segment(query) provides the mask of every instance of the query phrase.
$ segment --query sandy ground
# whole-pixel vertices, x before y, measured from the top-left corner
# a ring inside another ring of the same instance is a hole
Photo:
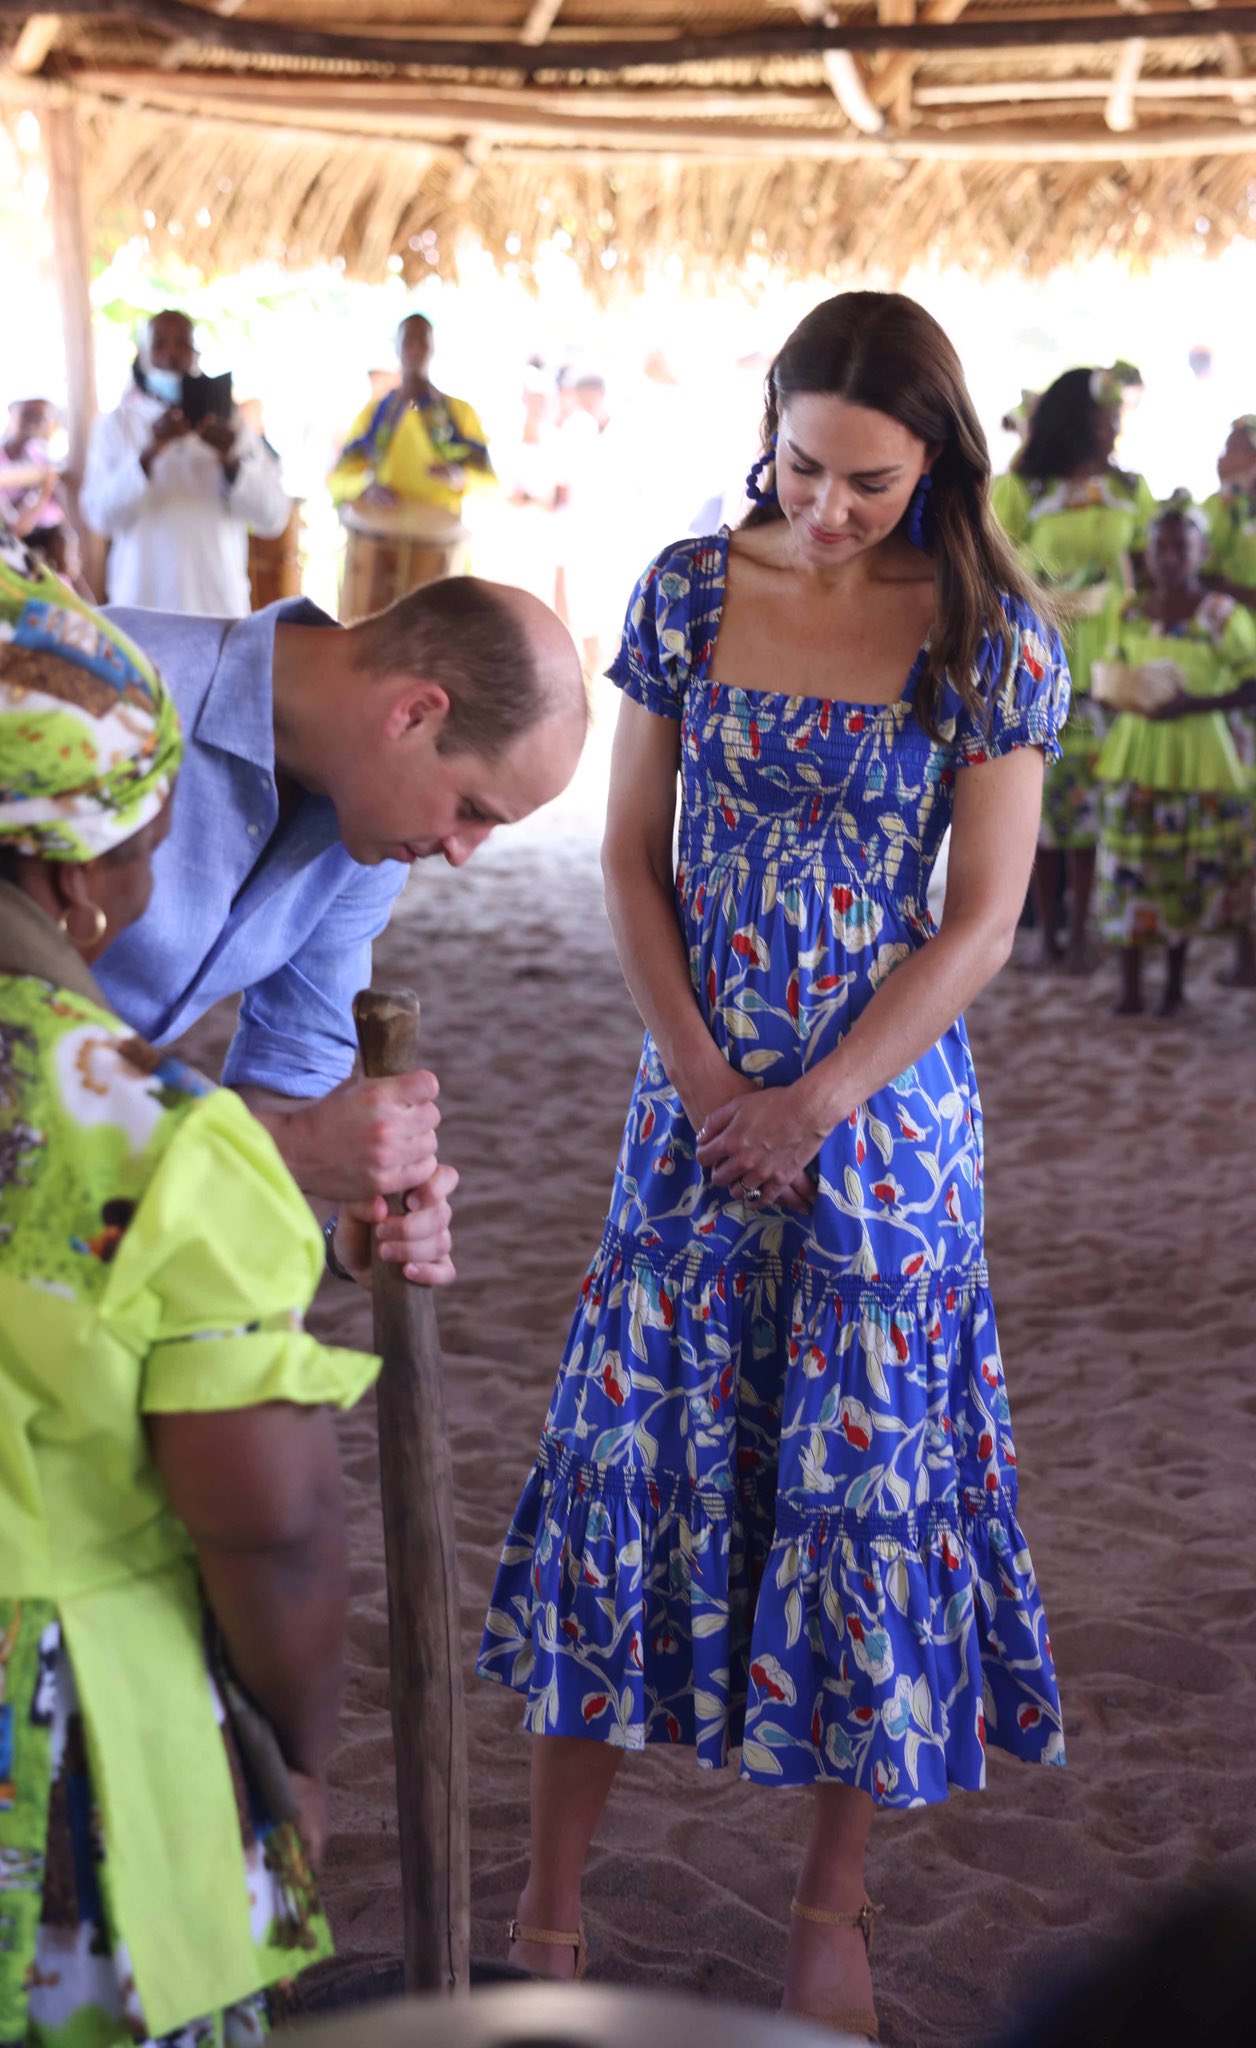
[[[1064,1694],[1070,1769],[1056,1773],[992,1757],[990,1790],[917,1814],[881,1816],[873,1834],[870,1890],[886,1907],[874,1964],[884,2034],[897,2045],[979,2041],[1155,1887],[1228,1857],[1249,1843],[1256,1763],[1243,1731],[1256,1691],[1250,1476],[1256,1462],[1256,1396],[1250,1306],[1256,1291],[1256,1200],[1249,1133],[1256,1000],[1215,986],[1216,956],[1201,950],[1186,1020],[1115,1022],[1111,968],[1083,984],[1008,970],[969,1018],[987,1112],[989,1248],[1022,1474],[1022,1512],[1045,1597]],[[377,954],[376,981],[415,985],[424,1003],[426,1055],[442,1076],[446,1152],[464,1176],[457,1202],[459,1283],[440,1306],[456,1477],[472,1788],[474,1948],[498,1956],[526,1862],[527,1750],[515,1697],[469,1676],[498,1547],[535,1445],[579,1278],[596,1241],[641,1035],[610,946],[596,859],[598,799],[610,724],[602,714],[579,786],[556,810],[488,844],[468,870],[419,869]],[[594,1974],[612,1982],[707,1991],[763,2007],[776,2003],[788,1903],[807,1816],[806,1795],[742,1785],[731,1773],[699,1774],[686,1754],[627,1758],[590,1865],[586,1907]],[[342,1952],[399,1952],[400,1922],[386,1666],[387,1632],[371,1403],[343,1425],[354,1555],[350,1692],[333,1779],[333,1832],[326,1886]],[[316,1314],[326,1337],[369,1343],[367,1299],[328,1285]],[[211,1068],[225,1040],[221,1014],[200,1027],[195,1050]]]

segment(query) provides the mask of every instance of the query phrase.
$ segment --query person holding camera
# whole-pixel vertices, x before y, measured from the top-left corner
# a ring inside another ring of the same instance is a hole
[[[285,530],[291,508],[273,454],[245,426],[232,402],[229,378],[200,377],[193,324],[184,313],[166,309],[150,319],[134,366],[132,383],[119,406],[94,424],[81,496],[85,522],[110,542],[106,582],[110,603],[188,614],[241,617],[251,610],[247,562],[248,532],[275,538]]]

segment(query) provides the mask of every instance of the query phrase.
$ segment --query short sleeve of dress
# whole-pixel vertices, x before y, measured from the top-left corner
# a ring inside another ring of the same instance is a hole
[[[1024,747],[1041,747],[1049,761],[1060,758],[1059,734],[1067,717],[1071,688],[1068,668],[1060,636],[1020,599],[1006,594],[1002,601],[1010,632],[1010,645],[1000,677],[998,643],[989,640],[982,666],[987,705],[985,717],[964,705],[956,718],[955,743],[957,766],[978,765]]]
[[[351,1406],[376,1377],[380,1363],[370,1356],[323,1346],[304,1330],[304,1314],[317,1287],[323,1267],[321,1233],[268,1134],[232,1092],[221,1088],[192,1105],[162,1152],[118,1251],[101,1309],[145,1356],[140,1403],[143,1413],[214,1412],[276,1401]]]
[[[626,695],[656,715],[675,720],[682,716],[685,690],[692,674],[698,672],[708,624],[713,638],[719,598],[712,588],[713,544],[688,540],[672,544],[653,560],[637,582],[628,605],[620,647],[606,674]]]

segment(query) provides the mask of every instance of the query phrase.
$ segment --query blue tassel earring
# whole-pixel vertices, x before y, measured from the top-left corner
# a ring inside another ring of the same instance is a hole
[[[770,447],[756,461],[747,475],[745,486],[747,496],[755,505],[769,505],[778,503],[775,484],[771,483],[765,489],[760,486],[759,478],[776,462],[776,436],[773,435]]]
[[[932,484],[932,472],[926,471],[921,474],[909,506],[907,536],[911,545],[922,551],[926,548],[925,525],[928,499]]]

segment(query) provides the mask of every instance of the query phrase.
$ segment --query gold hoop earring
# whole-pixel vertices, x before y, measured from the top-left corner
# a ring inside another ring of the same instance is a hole
[[[82,951],[97,946],[104,937],[108,927],[108,916],[99,905],[89,902],[80,906],[74,905],[65,911],[58,921],[58,928],[76,949]],[[93,918],[93,930],[87,941],[79,941],[69,929],[70,919],[73,911],[79,908],[89,911]]]

